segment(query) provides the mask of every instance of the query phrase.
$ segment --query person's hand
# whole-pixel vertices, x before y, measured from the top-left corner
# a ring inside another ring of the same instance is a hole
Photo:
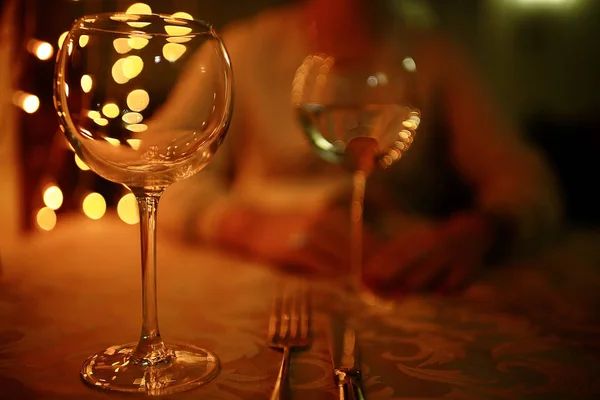
[[[232,249],[254,258],[270,262],[287,269],[303,273],[332,274],[344,269],[349,269],[350,255],[349,217],[346,209],[327,209],[312,213],[273,213],[253,209],[234,209],[223,216],[219,226],[219,231],[216,240],[221,247]],[[374,248],[375,238],[366,228],[363,234],[365,254],[369,254],[369,250]]]
[[[422,225],[396,237],[381,247],[365,265],[364,276],[365,283],[374,290],[383,294],[390,295],[426,290],[448,292],[458,289],[465,284],[483,263],[485,256],[492,244],[493,234],[491,227],[486,219],[477,214],[459,214],[442,223],[435,225]]]

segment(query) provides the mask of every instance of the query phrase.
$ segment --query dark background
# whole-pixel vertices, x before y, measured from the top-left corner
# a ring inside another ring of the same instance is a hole
[[[564,194],[569,222],[574,225],[597,227],[600,223],[600,197],[596,189],[600,140],[600,45],[600,2],[593,0],[442,0],[435,1],[396,0],[396,2],[432,28],[445,30],[468,49],[501,106],[519,125],[532,141],[537,143],[547,155],[559,179]],[[21,66],[16,84],[17,88],[37,95],[41,102],[40,110],[31,115],[23,113],[20,119],[22,172],[25,181],[23,227],[30,228],[32,223],[31,213],[41,204],[40,187],[49,179],[59,180],[67,195],[64,210],[76,206],[69,202],[68,189],[75,179],[106,194],[110,206],[117,198],[111,185],[88,173],[82,173],[73,166],[72,157],[65,157],[52,104],[51,83],[53,61],[39,61],[25,50],[26,41],[32,37],[49,42],[55,47],[60,34],[68,29],[73,19],[84,14],[105,11],[124,11],[136,1],[82,0],[18,0],[18,42],[16,60]],[[250,16],[267,7],[288,3],[283,0],[159,0],[146,2],[156,12],[186,11],[219,27],[236,19]]]

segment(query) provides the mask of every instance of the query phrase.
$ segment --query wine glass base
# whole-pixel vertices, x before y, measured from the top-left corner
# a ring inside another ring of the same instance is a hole
[[[174,353],[175,357],[163,365],[147,366],[135,363],[130,356],[138,344],[132,343],[119,346],[113,346],[89,357],[82,366],[80,371],[82,380],[88,385],[101,390],[152,395],[162,395],[189,390],[208,383],[219,374],[219,362],[217,356],[207,350],[188,345],[167,344],[167,348]]]

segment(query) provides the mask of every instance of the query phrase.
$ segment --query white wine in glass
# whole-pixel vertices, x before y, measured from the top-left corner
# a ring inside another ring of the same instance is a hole
[[[188,344],[164,344],[158,325],[156,287],[156,221],[159,198],[168,185],[192,176],[208,164],[224,139],[232,115],[233,79],[229,56],[221,39],[212,26],[204,22],[164,15],[141,15],[118,13],[84,16],[76,21],[67,35],[57,58],[54,83],[54,99],[62,129],[77,155],[97,174],[111,181],[125,185],[136,196],[140,213],[142,288],[142,327],[139,342],[112,346],[89,357],[81,368],[81,378],[92,387],[112,391],[160,395],[191,389],[209,381],[217,375],[219,368],[218,357],[208,350]]]
[[[351,209],[351,271],[349,284],[356,291],[362,291],[362,238],[364,197],[367,177],[377,168],[385,169],[401,159],[410,148],[420,123],[421,114],[418,104],[416,81],[413,71],[403,71],[401,67],[386,69],[387,64],[366,59],[337,63],[335,57],[324,54],[308,55],[297,70],[292,89],[292,103],[295,108],[300,125],[317,154],[326,161],[337,164],[353,173],[353,191]]]

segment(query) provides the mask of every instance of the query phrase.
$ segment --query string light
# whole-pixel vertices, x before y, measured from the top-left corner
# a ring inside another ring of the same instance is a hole
[[[36,217],[36,221],[38,225],[42,230],[47,231],[52,230],[55,226],[57,221],[57,217],[55,211],[47,207],[43,207],[37,212]]]
[[[58,210],[61,206],[63,202],[63,194],[61,190],[58,186],[53,185],[49,187],[44,191],[43,198],[44,204],[49,208],[53,210]]]
[[[39,59],[45,61],[50,59],[54,53],[54,48],[50,43],[43,41],[35,39],[30,39],[27,44],[28,51]]]
[[[135,224],[139,222],[139,214],[136,197],[132,193],[128,193],[123,196],[119,201],[117,205],[117,212],[120,219],[124,222],[131,225]]]
[[[97,220],[103,217],[106,211],[106,202],[103,196],[98,193],[94,192],[87,195],[84,199],[82,203],[82,209],[85,215],[90,219]]]
[[[20,91],[16,91],[13,97],[13,103],[17,106],[21,108],[26,112],[30,114],[34,113],[39,109],[40,103],[39,98],[32,94]]]

